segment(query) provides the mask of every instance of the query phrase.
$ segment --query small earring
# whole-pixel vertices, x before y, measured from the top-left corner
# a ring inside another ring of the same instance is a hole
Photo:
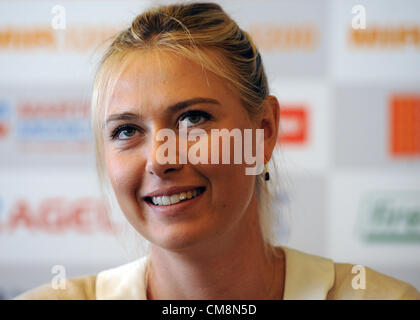
[[[265,181],[267,181],[271,178],[270,177],[268,170],[268,163],[266,163],[265,166]]]

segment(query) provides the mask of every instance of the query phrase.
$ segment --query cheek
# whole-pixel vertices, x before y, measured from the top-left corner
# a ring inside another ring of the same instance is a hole
[[[132,161],[131,157],[118,154],[113,154],[109,153],[105,155],[107,170],[113,188],[118,199],[121,200],[135,196],[135,191],[139,186],[142,179],[142,175],[139,169],[139,165],[142,161]]]
[[[211,189],[212,202],[216,210],[223,210],[230,213],[243,212],[245,211],[253,195],[255,182],[255,176],[245,175],[245,166],[241,165],[225,164],[201,165],[199,170],[208,178]]]
[[[245,169],[251,165],[244,164],[243,152],[244,150],[242,147],[242,153],[235,150],[234,145],[234,140],[232,139],[229,146],[230,152],[230,158],[228,163],[223,163],[224,152],[222,145],[222,138],[212,140],[212,136],[208,136],[208,140],[207,149],[204,145],[201,149],[207,151],[208,164],[204,165],[200,164],[195,167],[208,179],[211,186],[212,196],[212,201],[216,208],[226,210],[233,212],[242,211],[246,209],[251,200],[255,190],[255,176],[245,174]],[[218,146],[218,164],[212,164],[211,153],[213,149],[217,149]],[[233,164],[236,158],[240,159],[241,164]],[[229,131],[234,128],[228,128]],[[202,141],[200,140],[197,145]]]

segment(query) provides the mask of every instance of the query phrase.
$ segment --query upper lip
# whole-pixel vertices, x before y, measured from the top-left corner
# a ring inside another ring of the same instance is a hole
[[[144,198],[151,197],[164,196],[168,196],[179,193],[192,190],[198,188],[202,187],[203,186],[174,186],[174,187],[158,189],[144,196]]]

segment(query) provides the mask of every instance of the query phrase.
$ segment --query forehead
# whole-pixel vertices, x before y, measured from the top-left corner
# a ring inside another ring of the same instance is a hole
[[[185,100],[197,97],[202,97],[211,98],[219,100],[229,100],[234,97],[233,90],[225,80],[206,69],[198,63],[179,54],[161,50],[148,50],[136,52],[127,57],[127,64],[116,84],[111,97],[108,114],[127,111],[132,111],[136,110],[142,113],[146,113],[150,111],[156,111],[160,108]]]

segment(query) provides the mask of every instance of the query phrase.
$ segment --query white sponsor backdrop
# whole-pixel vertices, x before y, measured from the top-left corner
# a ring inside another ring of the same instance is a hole
[[[261,50],[273,94],[278,96],[282,109],[282,167],[287,186],[279,200],[289,208],[290,221],[280,237],[285,245],[342,262],[363,264],[411,283],[420,289],[420,147],[420,121],[409,120],[420,113],[420,9],[418,1],[339,1],[231,0],[219,1],[244,29],[251,33]],[[52,279],[51,266],[63,264],[69,277],[92,273],[127,262],[129,258],[107,227],[99,201],[87,107],[89,102],[92,77],[105,40],[121,28],[126,27],[135,16],[151,4],[168,3],[172,1],[0,1],[0,298],[8,298]],[[352,6],[362,4],[366,10],[367,29],[365,33],[352,29]],[[51,27],[52,9],[57,3],[65,8],[67,21],[66,30],[55,30]],[[405,118],[403,125],[394,130],[392,108],[398,108]],[[397,152],[390,152],[391,139],[396,141]],[[395,96],[404,103],[392,103]]]
[[[332,227],[328,228],[328,239],[337,239],[337,241],[328,241],[328,253],[339,261],[370,266],[404,280],[415,282],[419,275],[420,258],[418,240],[420,226],[419,222],[420,180],[409,174],[403,174],[395,172],[384,173],[374,169],[365,169],[356,174],[351,170],[343,170],[334,174],[331,180],[327,221]],[[365,242],[362,238],[375,233],[389,235],[390,231],[401,236],[390,239],[385,244],[373,241]],[[400,242],[410,235],[417,235],[417,239]],[[391,219],[395,219],[392,230],[388,227]],[[380,216],[372,217],[376,213]],[[407,215],[405,220],[403,214]],[[380,207],[385,206],[386,210]]]
[[[350,82],[354,83],[367,82],[377,83],[384,82],[418,82],[420,78],[418,70],[420,58],[419,17],[420,1],[375,0],[363,1],[341,0],[339,1],[331,1],[331,17],[332,21],[331,36],[331,65],[335,81],[340,82]],[[351,8],[356,5],[363,5],[366,13],[366,26],[370,33],[367,40],[357,45],[350,40],[352,31],[351,26],[352,19]]]

